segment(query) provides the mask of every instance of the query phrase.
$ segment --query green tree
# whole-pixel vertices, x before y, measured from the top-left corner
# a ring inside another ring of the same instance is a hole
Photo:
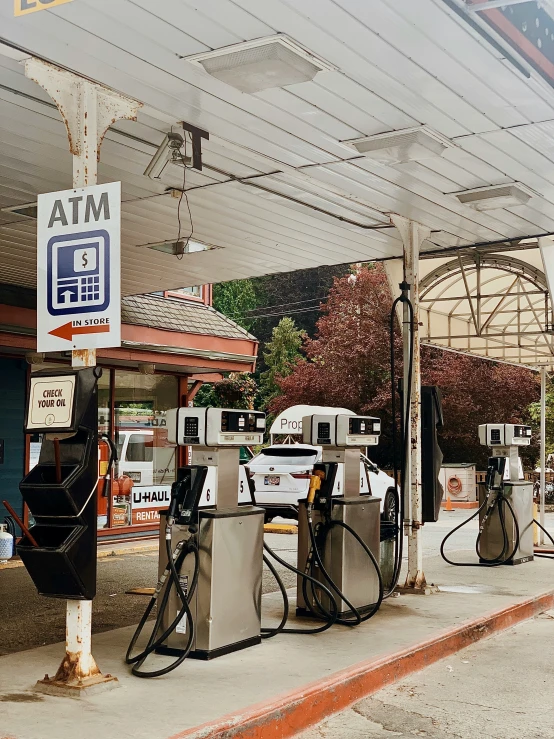
[[[261,373],[260,380],[261,407],[265,409],[269,404],[281,391],[277,381],[287,376],[293,371],[295,361],[301,356],[300,349],[306,333],[302,330],[297,329],[294,320],[288,317],[283,317],[272,331],[271,339],[266,345],[263,356],[267,370]]]
[[[270,403],[270,410],[276,414],[296,403],[345,407],[357,413],[376,415],[382,419],[382,434],[379,445],[371,450],[372,459],[383,466],[392,464],[391,434],[390,359],[390,315],[392,297],[384,269],[381,265],[363,266],[352,275],[336,279],[318,321],[316,338],[304,340],[303,351],[305,357],[296,362],[291,373],[278,381],[281,391]],[[495,421],[511,423],[526,422],[529,405],[537,400],[538,390],[536,375],[525,368],[494,362],[464,354],[458,354],[423,345],[421,355],[422,384],[439,386],[443,395],[444,425],[440,435],[440,444],[447,462],[474,462],[485,466],[490,451],[479,444],[477,430],[480,423]],[[401,340],[396,324],[397,377],[401,376]],[[523,455],[528,464],[537,454],[537,445],[531,445]]]
[[[248,373],[230,373],[229,376],[213,384],[207,384],[202,387],[197,394],[195,400],[195,405],[202,407],[212,407],[246,409],[253,409],[255,400],[258,390],[256,380]]]
[[[250,332],[253,325],[253,321],[247,317],[248,313],[256,308],[257,304],[257,295],[252,281],[248,279],[237,280],[213,285],[213,306],[216,310],[225,315]]]
[[[311,337],[315,335],[317,322],[321,315],[319,308],[321,303],[325,301],[335,278],[350,273],[349,265],[324,266],[254,278],[252,281],[258,297],[258,302],[255,314],[254,333],[263,347],[271,340],[272,330],[284,315],[290,315],[295,321],[297,328],[303,330]]]

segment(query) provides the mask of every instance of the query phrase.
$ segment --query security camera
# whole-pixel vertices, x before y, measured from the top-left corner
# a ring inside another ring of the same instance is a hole
[[[179,166],[190,166],[192,162],[192,157],[185,157],[182,151],[185,142],[183,136],[175,132],[169,132],[165,136],[157,151],[144,172],[144,175],[152,179],[160,179],[163,172],[169,163],[176,164]]]

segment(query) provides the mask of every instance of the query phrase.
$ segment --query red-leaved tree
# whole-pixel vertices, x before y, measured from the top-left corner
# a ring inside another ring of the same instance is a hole
[[[304,358],[298,361],[291,375],[278,380],[282,393],[272,402],[270,410],[276,414],[292,405],[301,403],[345,407],[357,413],[379,416],[384,423],[380,446],[371,452],[376,461],[387,466],[392,463],[390,395],[390,315],[392,299],[384,270],[381,265],[371,265],[360,269],[354,274],[335,280],[326,303],[321,306],[322,315],[317,324],[318,332],[315,339],[306,339],[303,346]],[[441,443],[446,461],[486,463],[487,449],[478,445],[477,430],[479,423],[520,421],[525,419],[528,405],[537,398],[537,382],[534,374],[525,369],[422,346],[422,384],[438,385],[443,393],[445,426],[441,435]],[[400,328],[395,320],[395,343],[398,369],[397,376],[401,376]]]

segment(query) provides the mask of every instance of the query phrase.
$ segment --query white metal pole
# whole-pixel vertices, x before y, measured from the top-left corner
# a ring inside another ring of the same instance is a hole
[[[97,88],[86,80],[82,80],[75,92],[82,97],[79,109],[79,115],[82,134],[80,152],[73,155],[73,185],[75,189],[97,184],[98,133],[97,124]],[[92,623],[92,600],[67,600],[66,605],[66,654],[75,654],[75,660],[79,666],[79,671],[82,676],[89,677],[100,672],[92,655],[91,635]],[[96,350],[92,349],[72,350],[72,367],[96,367]]]
[[[103,136],[111,124],[120,119],[136,119],[139,103],[77,75],[34,58],[25,61],[25,74],[45,89],[55,102],[64,120],[68,133],[70,151],[73,155],[73,189],[81,188],[97,184],[98,158]],[[115,681],[111,676],[103,676],[96,664],[91,651],[92,600],[68,600],[66,607],[66,655],[54,679],[58,686],[87,687],[92,682],[98,683]],[[96,363],[96,350],[92,349],[72,350],[72,367],[94,367]]]
[[[423,565],[423,550],[421,532],[422,506],[421,492],[422,487],[421,450],[421,418],[420,414],[421,386],[419,317],[419,252],[421,243],[430,235],[430,229],[420,224],[391,213],[391,219],[401,235],[404,249],[404,279],[410,286],[409,294],[413,309],[413,323],[410,327],[410,315],[406,305],[403,312],[403,342],[405,399],[407,397],[410,344],[410,328],[413,333],[413,347],[411,397],[410,408],[404,407],[409,416],[407,426],[409,430],[408,439],[408,461],[406,470],[408,497],[405,520],[405,532],[408,537],[408,570],[405,584],[405,588],[412,590],[423,590],[426,586]]]
[[[411,404],[407,405],[408,394],[410,351],[410,312],[407,304],[403,302],[402,328],[403,350],[403,422],[407,428],[411,428],[412,415],[411,410]],[[406,447],[405,451],[407,462],[404,473],[405,482],[404,493],[404,519],[403,523],[405,532],[409,537],[411,529],[411,523],[413,519],[412,512],[412,476],[411,453],[411,434],[407,434]],[[406,262],[404,262],[404,280],[410,284],[407,273]]]
[[[410,286],[410,298],[413,308],[413,326],[406,324],[404,328],[406,338],[404,344],[409,347],[409,337],[410,327],[413,334],[413,348],[410,417],[407,427],[409,429],[408,442],[410,449],[409,459],[410,523],[408,538],[408,569],[405,586],[417,588],[424,585],[422,533],[420,526],[422,515],[421,491],[422,483],[421,458],[421,421],[420,416],[421,398],[420,338],[418,329],[419,317],[419,241],[417,231],[417,224],[409,223],[409,239],[405,245],[405,279]]]
[[[540,420],[540,516],[539,520],[542,527],[545,527],[545,495],[546,473],[546,367],[541,367],[541,387]],[[540,545],[545,545],[545,536],[544,532],[541,528],[539,531],[539,541]]]

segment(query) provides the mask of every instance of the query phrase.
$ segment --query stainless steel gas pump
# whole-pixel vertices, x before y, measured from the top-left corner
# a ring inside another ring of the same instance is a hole
[[[474,566],[495,567],[507,564],[512,565],[533,561],[534,557],[533,536],[533,484],[520,478],[519,447],[530,445],[532,432],[529,426],[514,424],[484,424],[479,426],[479,438],[482,445],[491,447],[493,455],[489,459],[486,481],[480,485],[478,510],[446,535],[441,544],[440,554],[447,563],[457,566]],[[479,531],[476,542],[476,552],[479,558],[479,563],[453,561],[445,552],[446,542],[459,530],[479,515]]]
[[[378,564],[380,545],[380,498],[360,494],[360,448],[377,444],[381,429],[380,420],[374,417],[338,414],[305,416],[302,420],[304,442],[323,447],[322,463],[315,466],[309,496],[299,505],[298,569],[312,576],[333,591],[338,620],[355,616],[360,622],[362,614],[374,613],[382,598],[383,588]],[[297,587],[297,614],[323,617],[332,611],[333,604],[326,594],[307,583],[305,578],[298,576]],[[344,466],[343,496],[331,496],[340,463]]]
[[[159,579],[155,592],[128,650],[127,662],[133,665],[133,674],[142,677],[155,677],[165,674],[183,662],[187,656],[206,660],[261,643],[261,606],[264,510],[252,505],[238,505],[240,446],[262,443],[265,429],[265,413],[246,410],[184,407],[167,411],[168,441],[183,446],[192,446],[192,464],[179,469],[172,491],[170,508],[161,514],[159,569]],[[158,606],[156,621],[147,646],[137,653],[135,645],[155,602]],[[215,488],[210,506],[200,508],[199,503],[209,467],[215,467]],[[177,657],[170,666],[147,671],[141,669],[144,662],[153,652]]]
[[[530,445],[531,439],[531,427],[523,425],[509,424],[484,424],[479,426],[479,438],[482,445],[492,447],[492,456],[489,460],[487,480],[486,485],[480,485],[480,531],[479,552],[480,562],[485,564],[505,558],[504,564],[519,564],[533,560],[533,483],[520,479],[519,448]]]

